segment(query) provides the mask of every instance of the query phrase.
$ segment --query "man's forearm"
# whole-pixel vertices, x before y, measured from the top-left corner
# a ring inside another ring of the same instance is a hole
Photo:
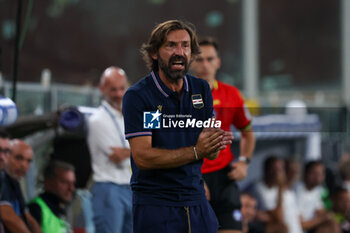
[[[251,158],[255,148],[255,136],[253,131],[245,131],[241,133],[240,148],[240,155],[245,156],[248,158]]]
[[[224,149],[226,145],[231,144],[233,138],[231,132],[224,132],[222,129],[204,129],[200,134],[195,145],[172,150],[166,149],[156,148],[152,146],[152,138],[148,136],[137,137],[129,139],[130,146],[133,158],[137,166],[141,169],[150,169],[173,168],[181,166],[203,158],[214,159],[216,158],[220,150]]]
[[[15,233],[31,233],[26,225],[20,217],[18,216],[17,215],[13,209],[12,206],[8,205],[3,205],[1,206],[0,207],[0,216],[2,217],[2,221],[4,225],[7,228],[12,232]]]
[[[145,150],[132,150],[133,158],[137,166],[141,169],[160,169],[173,168],[185,165],[196,160],[194,153],[193,147],[184,147],[177,149],[173,150],[154,148],[149,148]]]
[[[130,149],[126,148],[121,148],[113,147],[111,148],[113,152],[114,153],[110,154],[109,159],[113,162],[118,165],[120,162],[130,157]]]
[[[26,216],[26,217],[28,221],[29,226],[32,233],[42,233],[41,229],[38,223],[31,215],[32,214],[27,213]]]

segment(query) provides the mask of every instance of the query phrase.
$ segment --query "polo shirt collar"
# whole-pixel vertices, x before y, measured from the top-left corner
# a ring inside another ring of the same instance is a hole
[[[163,95],[166,97],[168,97],[174,92],[167,87],[160,78],[158,72],[154,71],[152,71],[151,74],[152,79],[157,88],[161,93]],[[188,78],[186,74],[183,78],[184,80],[183,90],[184,90],[187,92],[189,92],[189,89]]]
[[[219,81],[215,80],[214,81],[213,89],[216,90],[218,89],[218,82]]]

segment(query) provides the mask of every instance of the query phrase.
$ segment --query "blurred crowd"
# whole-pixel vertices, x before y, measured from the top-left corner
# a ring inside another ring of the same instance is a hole
[[[326,164],[319,161],[310,161],[304,164],[298,161],[288,159],[284,159],[280,156],[274,155],[269,156],[264,162],[262,179],[253,183],[241,192],[241,209],[244,233],[283,233],[287,232],[338,233],[350,233],[350,155],[344,154],[339,162],[336,174],[331,174],[332,183],[327,184],[326,179],[329,174]],[[37,228],[42,225],[40,205],[43,200],[47,201],[54,211],[63,220],[63,225],[72,230],[71,224],[65,218],[68,204],[71,203],[75,189],[74,184],[75,178],[73,165],[58,161],[50,161],[43,173],[43,192],[30,202],[24,200],[18,181],[25,176],[33,158],[33,152],[30,146],[23,141],[16,139],[10,140],[8,135],[1,130],[0,139],[1,199],[0,206],[1,232],[6,232],[6,229],[21,229],[17,232],[42,232]],[[16,207],[11,209],[11,205]]]
[[[43,172],[43,177],[42,184],[43,188],[42,192],[32,200],[25,200],[20,182],[26,175],[30,167],[34,157],[34,153],[32,147],[24,141],[19,139],[10,139],[8,134],[1,129],[0,132],[0,232],[18,232],[25,233],[33,232],[37,233],[44,232],[70,232],[71,227],[66,219],[66,208],[73,198],[75,190],[75,178],[74,167],[70,164],[60,161],[48,161],[47,166]]]
[[[251,184],[241,195],[243,221],[244,223],[244,232],[254,233],[255,232],[279,233],[290,232],[305,232],[322,233],[320,232],[345,233],[350,232],[350,191],[349,186],[350,176],[350,157],[345,154],[339,164],[336,176],[340,179],[335,179],[333,174],[332,179],[333,184],[329,185],[325,182],[327,174],[327,166],[320,161],[309,161],[305,165],[293,160],[287,160],[275,155],[270,155],[264,162],[262,179]]]

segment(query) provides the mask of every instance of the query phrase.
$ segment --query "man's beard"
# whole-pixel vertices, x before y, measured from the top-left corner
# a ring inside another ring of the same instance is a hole
[[[116,100],[116,99],[111,98],[107,96],[104,96],[104,98],[113,108],[117,110],[121,110],[122,106],[122,105],[121,101]]]
[[[189,64],[186,58],[186,57],[181,56],[177,55],[174,56],[169,59],[168,64],[160,57],[159,52],[158,55],[158,62],[160,69],[164,72],[165,76],[175,81],[175,80],[182,79],[186,73],[187,73],[189,68]],[[175,61],[182,61],[184,64],[184,69],[182,70],[172,70],[171,68],[171,64]]]

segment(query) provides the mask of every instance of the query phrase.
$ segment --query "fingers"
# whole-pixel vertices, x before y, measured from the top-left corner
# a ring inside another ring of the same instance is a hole
[[[205,157],[210,160],[213,160],[217,158],[219,154],[219,151],[217,151],[206,155]]]
[[[247,167],[244,163],[240,162],[236,162],[238,163],[231,163],[231,167],[232,169],[227,175],[230,179],[234,180],[239,181],[243,180],[246,176],[247,174]]]
[[[224,131],[223,137],[222,140],[222,144],[225,145],[229,145],[233,142],[232,141],[234,138],[231,132],[227,131]]]
[[[205,144],[205,145],[207,152],[211,153],[212,152],[216,152],[221,145],[222,147],[222,141],[224,133],[225,132],[221,129],[209,128],[204,131],[203,129],[203,141]]]
[[[226,147],[232,143],[233,137],[232,133],[227,131],[225,131],[219,128],[204,128],[200,134],[196,145],[197,151],[201,158],[206,157],[209,159],[213,159],[217,156],[211,156],[211,154],[215,154],[220,151],[225,149]]]
[[[234,180],[236,175],[234,174],[237,173],[233,170],[229,171],[231,172],[228,172],[227,176],[231,179]]]
[[[227,146],[225,145],[223,145],[219,147],[218,150],[219,151],[226,149]]]
[[[217,151],[217,150],[221,145],[222,147],[222,140],[223,136],[221,135],[217,135],[219,136],[209,138],[209,143],[210,149],[212,149],[216,151]]]

